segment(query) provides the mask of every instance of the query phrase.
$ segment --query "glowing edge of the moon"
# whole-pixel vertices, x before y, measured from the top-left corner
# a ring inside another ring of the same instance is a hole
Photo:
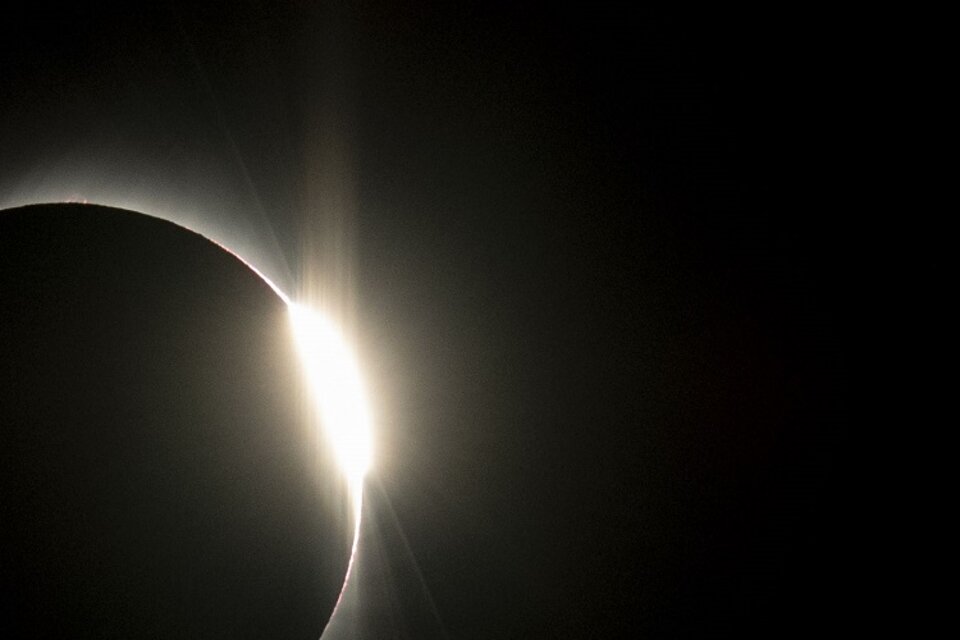
[[[362,504],[363,481],[371,463],[372,451],[371,416],[360,369],[352,350],[335,324],[319,312],[292,300],[268,278],[255,267],[227,247],[208,238],[212,242],[235,257],[263,280],[287,306],[295,341],[312,391],[312,397],[321,413],[326,433],[335,452],[336,459],[347,479],[358,531]]]
[[[342,586],[329,620],[325,623],[324,632],[340,606],[354,567],[361,529],[364,479],[372,460],[372,420],[360,370],[352,350],[337,327],[322,314],[300,303],[295,302],[259,270],[231,249],[214,240],[206,238],[240,261],[264,281],[287,306],[295,341],[311,387],[312,398],[317,404],[323,418],[325,431],[335,451],[337,461],[347,479],[354,517],[354,528],[349,561]]]
[[[359,366],[351,349],[336,326],[320,313],[292,300],[264,274],[229,248],[215,241],[211,240],[240,261],[263,280],[287,306],[295,341],[312,391],[312,398],[320,410],[327,436],[335,451],[337,461],[347,479],[354,517],[354,529],[350,555],[343,583],[332,613],[323,630],[329,625],[341,604],[354,567],[361,529],[364,477],[370,466],[372,457],[372,436],[370,411]]]

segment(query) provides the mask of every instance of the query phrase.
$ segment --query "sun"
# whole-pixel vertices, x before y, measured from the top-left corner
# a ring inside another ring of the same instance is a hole
[[[336,459],[346,477],[357,500],[364,477],[372,462],[371,413],[359,365],[353,352],[340,330],[324,315],[299,303],[289,302],[288,307],[293,334],[308,382],[312,398],[319,410],[325,434],[334,451]]]

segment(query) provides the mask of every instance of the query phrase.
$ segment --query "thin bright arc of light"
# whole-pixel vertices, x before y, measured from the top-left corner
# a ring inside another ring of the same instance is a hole
[[[231,255],[242,263],[264,281],[279,298],[288,306],[291,304],[290,298],[273,282],[263,273],[252,264],[228,247],[217,241],[211,238],[203,236]]]
[[[321,640],[342,603],[355,567],[361,532],[364,480],[372,459],[372,432],[370,413],[359,367],[350,348],[337,328],[321,314],[293,301],[277,285],[240,255],[215,240],[211,240],[244,264],[261,278],[287,306],[295,339],[311,387],[312,399],[317,402],[324,418],[328,438],[335,449],[337,460],[346,476],[353,509],[354,525],[350,556],[342,585],[331,615],[320,636]],[[352,403],[354,419],[343,421],[342,415],[350,412],[343,406],[331,411],[327,399],[338,396],[323,388],[326,379],[338,371],[332,367],[323,367],[323,357],[332,353],[342,366],[339,371],[349,382],[349,394],[340,402]],[[354,448],[353,455],[341,452]]]

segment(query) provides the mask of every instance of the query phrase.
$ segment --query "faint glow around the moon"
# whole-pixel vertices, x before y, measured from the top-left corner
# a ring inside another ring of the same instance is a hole
[[[360,370],[352,350],[337,327],[321,314],[300,304],[291,302],[288,306],[294,336],[314,400],[317,404],[326,434],[335,453],[337,460],[348,479],[356,500],[365,474],[370,466],[372,453],[371,432],[371,416]]]

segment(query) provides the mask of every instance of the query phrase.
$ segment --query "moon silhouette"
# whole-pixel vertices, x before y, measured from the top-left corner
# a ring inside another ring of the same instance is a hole
[[[54,204],[0,211],[0,636],[7,638],[318,638],[330,617],[345,579],[354,531],[350,490],[316,425],[285,302],[245,263],[214,243],[177,225],[141,214],[92,205]]]

